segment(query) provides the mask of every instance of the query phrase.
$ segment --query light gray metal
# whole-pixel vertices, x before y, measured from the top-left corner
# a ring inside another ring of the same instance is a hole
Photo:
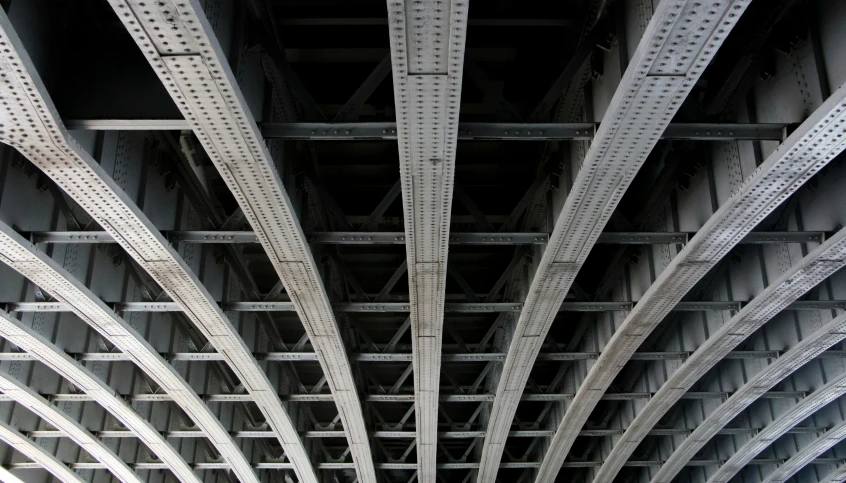
[[[147,271],[182,308],[187,316],[219,351],[227,356],[227,362],[249,392],[255,396],[256,403],[270,425],[276,431],[287,456],[292,460],[300,478],[308,483],[316,483],[316,476],[300,439],[273,386],[262,369],[251,355],[237,331],[179,255],[174,251],[153,224],[93,158],[66,131],[39,76],[5,14],[0,11],[0,54],[1,68],[6,80],[0,84],[0,90],[6,100],[0,110],[0,116],[7,119],[31,118],[32,122],[20,123],[20,129],[3,130],[0,140],[14,147],[36,165],[108,231],[140,266]],[[258,480],[241,451],[224,432],[218,440],[220,453],[231,463],[233,470],[243,482]],[[193,416],[200,417],[206,413],[205,407],[197,406],[197,400],[186,396],[183,404],[197,407],[186,411]],[[116,320],[103,318],[105,332],[121,329],[119,335],[128,335]],[[124,339],[128,345],[143,340],[130,335]],[[222,424],[214,418],[208,422],[209,430]],[[159,375],[176,382],[169,372]],[[29,256],[30,252],[24,250],[18,256]],[[38,275],[25,270],[27,277]],[[85,303],[78,300],[71,298],[74,304]],[[63,279],[58,278],[56,284],[60,287]]]
[[[699,1],[665,0],[655,8],[655,12],[605,114],[561,211],[543,257],[537,267],[513,336],[497,389],[497,394],[488,423],[489,434],[484,443],[478,482],[493,483],[496,477],[496,462],[500,461],[508,431],[535,358],[558,310],[578,272],[624,193],[681,104],[748,4],[750,0],[719,0],[702,9]],[[617,367],[621,366],[638,346],[636,342],[617,353],[601,357],[580,389],[578,400],[571,404],[537,475],[538,483],[554,480],[575,438],[604,390],[611,383]],[[604,362],[613,359],[613,371],[603,370]],[[676,47],[680,42],[687,46],[682,55]],[[689,31],[697,31],[695,38],[689,36]]]
[[[608,357],[601,356],[583,385],[585,396],[574,401],[585,419],[594,406],[590,399],[605,390],[619,371],[617,365],[636,349],[676,303],[743,237],[761,220],[846,147],[842,119],[846,118],[846,86],[842,86],[826,101],[745,181],[741,187],[706,223],[697,234],[652,285],[620,327],[604,350]],[[727,352],[785,307],[833,273],[846,263],[846,230],[841,230],[767,288],[699,348],[691,358],[669,378],[649,405],[640,412],[608,456],[606,462],[596,476],[601,481],[612,480],[645,435],[669,409],[674,398],[690,387]],[[576,424],[566,415],[561,424]],[[569,448],[572,437],[564,444]]]
[[[177,478],[184,483],[200,483],[199,479],[182,457],[151,424],[142,417],[123,399],[115,394],[114,390],[54,345],[6,314],[0,312],[0,335],[22,349],[34,355],[44,364],[72,383],[83,392],[80,396],[97,402],[140,439],[162,462],[166,469],[172,471]]]
[[[389,31],[405,233],[410,300],[417,441],[418,479],[419,483],[435,483],[436,474],[438,403],[448,247],[450,236],[450,218],[453,195],[456,151],[469,0],[387,0]]]
[[[45,469],[59,480],[65,483],[84,483],[83,479],[57,458],[33,441],[26,437],[4,422],[0,422],[0,439],[12,447],[19,452],[32,460],[36,467]]]
[[[803,468],[817,459],[824,453],[830,449],[835,445],[846,439],[846,420],[833,427],[828,431],[813,441],[802,448],[796,454],[781,465],[765,478],[763,483],[778,483],[785,482]]]
[[[771,443],[787,433],[796,429],[798,424],[809,417],[817,411],[840,397],[846,393],[846,371],[834,377],[824,385],[803,399],[796,405],[786,410],[768,425],[757,432],[752,438],[742,445],[728,461],[724,464],[708,479],[708,483],[727,483],[754,458],[769,447]]]
[[[197,0],[183,0],[176,2],[145,2],[141,0],[108,0],[183,114],[255,231],[265,251],[286,289],[317,353],[328,384],[333,393],[360,483],[377,483],[362,409],[346,349],[326,292],[302,229],[275,167],[274,162],[214,32]],[[278,396],[262,370],[245,350],[239,350],[230,364],[235,372],[243,374],[243,366],[248,365],[255,381],[244,380],[245,386],[261,390],[260,406],[272,407],[280,421],[280,438],[287,455],[294,463],[301,481],[313,483],[317,481],[306,452],[289,419],[278,404]]]
[[[4,467],[0,466],[0,481],[7,483],[24,483],[23,481]]]
[[[0,389],[7,396],[36,414],[45,422],[58,429],[60,434],[72,440],[86,452],[106,466],[109,471],[119,480],[123,482],[143,483],[143,481],[125,462],[100,440],[96,438],[79,423],[58,409],[34,391],[7,374],[0,372]],[[133,432],[127,431],[133,437],[137,437]]]
[[[0,222],[0,260],[29,279],[68,306],[79,318],[87,323],[122,352],[121,357],[134,363],[164,390],[176,394],[174,400],[191,419],[207,434],[218,452],[229,461],[233,468],[249,472],[249,462],[228,434],[226,429],[212,411],[208,408],[189,384],[148,342],[88,289],[55,261],[39,252],[5,223]],[[34,353],[30,354],[39,360],[43,355]]]
[[[846,338],[846,315],[842,315],[830,321],[797,344],[782,356],[751,378],[726,401],[711,413],[682,444],[678,446],[651,481],[654,483],[671,481],[682,469],[708,442],[721,429],[768,390],[830,347]],[[710,348],[706,341],[703,349]],[[683,365],[679,370],[686,369]],[[731,325],[731,320],[725,325]]]

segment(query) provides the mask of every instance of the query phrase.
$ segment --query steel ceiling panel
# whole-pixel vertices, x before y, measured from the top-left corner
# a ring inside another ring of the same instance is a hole
[[[388,0],[388,14],[402,192],[410,298],[417,441],[418,478],[421,483],[435,482],[439,386],[450,222],[455,170],[455,158],[469,0]]]
[[[333,393],[356,391],[352,368],[326,292],[303,232],[266,145],[221,47],[199,3],[195,0],[148,2],[136,0],[109,0],[112,6],[171,95],[234,196],[281,279],[314,346],[328,383]],[[359,480],[365,483],[375,483],[376,477],[362,408],[358,397],[336,397],[336,402],[352,453]],[[215,340],[227,344],[229,357],[242,363],[233,365],[253,390],[263,392],[261,399],[274,411],[281,411],[278,400],[266,376],[249,353],[239,347],[239,341],[228,341],[216,336]],[[284,426],[280,431],[280,440],[284,441],[286,453],[301,464],[309,460],[287,416],[281,413],[271,415],[265,410],[266,416]],[[297,473],[304,482],[317,482],[313,467],[297,465]],[[215,335],[226,337],[227,321]],[[169,31],[167,37],[158,36],[162,28]]]
[[[502,454],[502,443],[516,411],[519,398],[504,396],[511,391],[522,392],[529,374],[526,367],[532,365],[541,346],[531,339],[544,339],[553,321],[542,305],[559,305],[575,277],[630,183],[699,77],[750,2],[746,0],[723,0],[712,2],[706,7],[697,1],[665,0],[658,6],[617,89],[565,202],[531,285],[509,349],[489,422],[489,434],[484,443],[478,480],[482,483],[493,483]],[[609,346],[616,355],[598,361],[579,390],[578,401],[571,404],[537,475],[538,482],[553,480],[589,414],[619,370],[647,334],[648,326],[634,327],[632,333],[617,331]],[[675,47],[681,43],[693,47],[684,62],[674,62]],[[568,264],[568,271],[556,271],[553,266],[558,263]]]
[[[112,474],[121,481],[141,483],[143,481],[125,462],[100,440],[94,436],[78,422],[72,419],[34,391],[7,374],[0,372],[0,389],[4,394],[23,406],[60,431],[67,437],[72,440],[93,457],[105,465]]]
[[[182,457],[151,424],[142,417],[111,388],[57,347],[15,319],[4,313],[0,313],[0,335],[32,355],[56,372],[98,403],[138,437],[162,462],[166,468],[171,470],[179,480],[185,483],[197,483],[201,481]]]
[[[650,287],[623,323],[605,349],[591,372],[602,370],[609,372],[600,388],[603,392],[620,370],[612,367],[632,355],[618,350],[615,344],[617,335],[635,331],[639,333],[638,344],[660,323],[670,310],[722,257],[763,219],[845,148],[846,120],[846,86],[842,86],[824,103],[744,182],[740,188],[704,225]],[[673,374],[631,424],[624,435],[623,440],[640,442],[678,399],[677,388],[687,389],[737,345],[779,312],[841,267],[846,263],[846,233],[838,232],[834,237],[822,245],[755,298],[703,345]],[[612,480],[636,447],[616,445],[595,477],[600,481]],[[585,418],[595,404],[592,395],[577,394],[574,403],[587,404]],[[566,415],[561,424],[574,424]]]

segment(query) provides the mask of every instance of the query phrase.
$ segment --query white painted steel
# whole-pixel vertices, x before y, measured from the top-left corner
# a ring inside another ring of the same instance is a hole
[[[846,482],[846,465],[844,465],[823,478],[819,483],[842,483]]]
[[[0,222],[0,260],[29,279],[59,300],[67,304],[78,317],[90,325],[122,352],[127,359],[133,362],[172,397],[173,399],[209,438],[221,454],[228,458],[229,463],[250,466],[248,462],[232,439],[226,429],[188,383],[179,374],[149,343],[94,294],[56,262],[39,251],[5,223]],[[33,351],[28,351],[40,359],[41,355]],[[58,371],[63,377],[67,377],[64,372]]]
[[[37,415],[43,420],[59,430],[62,434],[75,442],[91,456],[105,465],[111,473],[121,481],[141,483],[143,481],[124,461],[99,439],[95,437],[85,428],[34,391],[7,374],[0,372],[0,389],[4,394],[25,407]]]
[[[182,483],[197,483],[201,481],[182,457],[151,424],[140,415],[123,399],[116,394],[114,390],[60,349],[4,312],[0,312],[0,335],[21,349],[35,356],[38,360],[70,382],[77,388],[99,404],[139,438]]]
[[[0,422],[0,439],[22,454],[26,456],[45,469],[59,480],[65,483],[84,483],[83,479],[66,465],[53,455],[49,453],[43,448],[4,422]]]
[[[530,371],[553,320],[577,273],[630,183],[687,95],[751,0],[721,0],[707,3],[691,0],[664,0],[658,6],[611,102],[565,203],[535,274],[516,328],[498,386],[481,457],[480,483],[493,483],[509,430]],[[591,411],[622,366],[648,332],[624,336],[630,343],[614,342],[622,338],[619,331],[609,345],[609,352],[599,359],[580,388],[576,401],[571,404],[537,475],[538,482],[552,481]]]
[[[398,137],[398,143],[409,282],[417,440],[418,480],[422,483],[433,483],[435,479],[437,444],[438,405],[449,233],[455,169],[455,158],[469,0],[387,0]]]
[[[162,1],[110,0],[111,5],[148,60],[191,127],[234,196],[281,279],[314,347],[337,406],[359,479],[363,483],[376,483],[375,470],[362,408],[349,358],[327,294],[297,217],[257,125],[215,34],[197,0]],[[280,431],[280,440],[304,481],[317,481],[299,438],[278,405],[279,400],[256,363],[246,352],[238,350],[233,359],[241,367],[253,366],[245,376],[252,387],[266,394],[263,398],[269,420],[286,419],[273,425]],[[233,347],[236,341],[230,340],[224,344]]]
[[[16,148],[37,166],[82,207],[155,279],[220,353],[251,395],[277,437],[301,480],[307,483],[316,483],[316,475],[303,444],[274,387],[234,327],[195,275],[152,223],[82,147],[66,131],[42,82],[5,14],[0,11],[0,73],[5,75],[0,85],[0,93],[8,100],[0,106],[0,118],[4,125],[16,128],[0,130],[0,140]],[[236,474],[244,482],[257,481],[256,474],[228,435],[217,437],[210,435]],[[186,411],[194,418],[204,413],[198,405],[198,412]],[[137,344],[140,340],[127,337],[125,344]],[[194,400],[186,398],[182,403],[194,405]],[[209,426],[221,424],[209,421]]]
[[[835,377],[823,386],[804,398],[797,404],[786,411],[764,428],[737,450],[735,454],[727,461],[708,479],[708,483],[727,483],[742,469],[776,440],[819,410],[840,397],[846,394],[846,372]]]
[[[830,429],[825,433],[803,448],[764,479],[763,483],[778,483],[785,482],[802,469],[831,448],[846,439],[846,421],[843,421]]]
[[[593,369],[579,392],[587,391],[599,398],[631,354],[683,296],[734,246],[764,218],[846,147],[846,86],[842,86],[809,117],[743,184],[740,188],[706,223],[647,291],[606,346]],[[695,382],[734,348],[768,320],[843,265],[846,254],[844,233],[840,233],[820,247],[766,289],[698,349],[666,382],[638,415],[614,447],[596,476],[597,481],[611,481],[648,432]],[[578,393],[572,405],[586,402]],[[561,426],[572,421],[565,416]],[[586,408],[588,415],[595,403]]]
[[[846,315],[842,315],[830,321],[813,333],[808,336],[753,377],[734,393],[728,400],[716,409],[679,445],[652,479],[652,483],[663,482],[670,482],[699,451],[725,426],[771,388],[823,352],[846,337]],[[724,325],[717,334],[703,345],[689,360],[703,367],[710,367],[712,359],[718,361],[722,351],[713,347],[726,343],[718,338],[732,337],[733,344],[736,334],[731,330],[745,319],[735,317]],[[816,251],[803,260],[804,265],[819,269],[809,257],[823,253]],[[799,280],[804,285],[801,274],[791,271],[788,278],[782,280]],[[798,291],[787,291],[782,281],[782,294],[792,298]],[[699,351],[717,350],[718,354],[709,357],[709,361],[705,363],[706,352]],[[822,272],[832,272],[838,268],[834,263],[832,267],[823,267]],[[840,255],[846,254],[846,243],[840,242]],[[767,290],[764,295],[765,299],[772,300],[773,291]],[[846,238],[846,233],[842,229],[838,238]],[[776,314],[774,311],[766,315],[767,320]],[[653,400],[663,395],[660,391]],[[757,324],[763,324],[766,320],[759,320]],[[781,305],[780,301],[775,301],[774,305]],[[679,369],[686,370],[686,364]],[[645,409],[650,408],[651,400]],[[755,304],[758,298],[750,302]],[[705,373],[700,369],[696,373]],[[820,278],[814,275],[813,280]],[[765,300],[760,303],[770,303]],[[671,400],[676,398],[674,394]]]
[[[1,466],[0,467],[0,481],[4,483],[25,483],[19,478],[13,474],[7,469]]]

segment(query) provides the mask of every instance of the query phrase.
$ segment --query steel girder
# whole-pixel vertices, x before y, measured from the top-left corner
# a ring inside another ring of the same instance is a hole
[[[38,74],[5,14],[0,11],[0,53],[0,70],[5,76],[0,89],[6,99],[0,115],[6,122],[18,128],[3,131],[0,140],[16,148],[67,193],[111,234],[138,264],[149,273],[180,306],[188,317],[211,343],[225,356],[229,365],[255,399],[257,405],[275,432],[302,481],[316,483],[314,470],[300,439],[272,384],[263,370],[255,360],[237,331],[181,257],[174,251],[153,224],[81,146],[66,131]],[[217,442],[222,455],[231,463],[233,470],[242,481],[257,481],[257,476],[240,450],[232,442],[224,430]],[[140,342],[134,337],[126,337],[127,344]],[[217,418],[209,423],[223,428]],[[205,411],[199,407],[194,415],[202,415]]]
[[[799,451],[793,456],[781,465],[764,479],[763,483],[780,483],[785,482],[802,469],[837,444],[846,439],[846,420],[833,427]]]
[[[231,463],[233,468],[249,468],[248,461],[229,436],[226,429],[188,383],[146,340],[87,288],[53,260],[33,247],[5,223],[0,222],[0,260],[67,305],[75,314],[123,352],[124,357],[131,361],[168,393],[173,393],[173,400],[208,436],[219,452]],[[38,353],[30,352],[37,360],[42,358]]]
[[[376,477],[364,416],[346,349],[327,294],[298,219],[269,152],[222,48],[198,1],[162,2],[141,2],[137,0],[110,0],[111,5],[165,86],[239,204],[286,289],[317,353],[345,429],[359,480],[363,483],[376,483]],[[283,438],[289,444],[296,441],[297,452],[290,455],[300,469],[297,473],[304,482],[315,482],[316,477],[295,432]],[[266,396],[275,404],[279,397],[268,392]]]
[[[680,105],[750,1],[719,1],[703,9],[698,1],[667,0],[658,6],[606,113],[560,214],[546,250],[538,266],[513,336],[497,390],[497,395],[488,424],[489,435],[483,445],[479,483],[493,483],[497,472],[496,464],[501,458],[508,432],[534,361],[559,306],[613,211]],[[554,479],[575,438],[601,394],[613,379],[598,361],[580,390],[579,401],[571,405],[538,474],[537,482],[550,481]],[[625,361],[638,345],[633,344],[612,356]],[[682,55],[675,47],[679,42],[688,46]],[[697,32],[696,37],[688,36],[690,27]]]
[[[0,313],[0,335],[23,350],[32,354],[40,361],[74,385],[99,404],[139,438],[161,461],[164,468],[171,470],[178,479],[184,483],[197,483],[201,481],[182,457],[152,425],[139,414],[111,388],[57,347],[15,319],[4,313]]]
[[[589,376],[582,387],[604,390],[617,374],[621,355],[628,356],[645,339],[676,303],[703,277],[747,234],[763,219],[844,149],[842,119],[846,117],[846,86],[839,89],[797,129],[706,223],[657,279],[627,317],[605,349],[615,356],[600,359],[591,371],[606,382],[601,386]],[[711,339],[662,386],[659,397],[654,398],[629,427],[626,434],[615,446],[596,478],[613,478],[619,470],[621,461],[628,459],[650,428],[657,423],[670,406],[674,396],[681,393],[682,388],[692,386],[704,372],[719,361],[718,355],[730,350],[776,313],[782,306],[786,306],[843,265],[838,261],[845,258],[840,244],[845,234],[840,234],[813,253],[817,256],[808,260],[809,266],[799,265],[795,270],[808,282],[792,285],[793,280],[779,279],[780,283],[770,287],[737,315],[731,332],[719,332],[720,338]],[[565,417],[561,424],[573,423]],[[584,401],[577,396],[574,405]],[[585,415],[594,407],[591,403]]]
[[[469,0],[435,1],[387,0],[388,16],[401,183],[410,299],[417,438],[418,480],[422,483],[434,483],[436,467],[438,404],[450,220],[454,186],[455,160]]]
[[[78,422],[58,409],[34,391],[10,375],[0,372],[0,391],[38,416],[45,422],[58,429],[61,434],[71,439],[90,455],[103,464],[118,480],[128,483],[132,482],[139,483],[143,481],[124,461],[99,439],[95,437]]]
[[[23,481],[4,467],[0,467],[0,481],[3,481],[5,483],[24,483]]]
[[[0,421],[0,439],[22,454],[26,456],[39,466],[43,468],[64,483],[84,483],[84,480],[66,465],[35,442],[31,440],[7,424]]]

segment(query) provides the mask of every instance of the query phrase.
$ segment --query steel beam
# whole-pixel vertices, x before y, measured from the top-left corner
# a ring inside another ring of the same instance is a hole
[[[484,441],[478,483],[493,483],[506,441],[508,429],[516,411],[533,363],[558,309],[578,272],[624,193],[681,104],[748,4],[750,0],[725,0],[714,2],[703,12],[696,1],[666,0],[658,5],[653,16],[608,108],[559,215],[549,243],[537,268],[513,336],[497,389],[497,395],[488,424],[489,435]],[[575,438],[604,389],[588,378],[578,399],[585,400],[571,404],[565,417],[567,421],[553,439],[536,480],[542,482],[554,480]],[[614,367],[621,367],[638,345],[634,344],[611,358],[623,357]],[[678,56],[675,45],[683,41],[691,55]],[[698,31],[696,39],[688,37],[687,28]],[[600,366],[601,356],[592,373]],[[607,378],[606,388],[613,376]]]
[[[165,391],[177,394],[174,401],[195,424],[207,433],[216,450],[237,470],[250,472],[249,461],[234,442],[221,422],[200,398],[187,381],[140,335],[86,287],[56,262],[36,249],[6,224],[0,221],[0,260],[56,298],[119,350],[123,359],[132,362]],[[43,359],[43,354],[32,352],[28,354],[33,361]],[[219,354],[222,360],[226,359],[225,354]]]
[[[652,479],[652,483],[670,482],[682,469],[708,442],[720,430],[767,391],[830,347],[846,338],[846,315],[833,319],[801,341],[783,355],[752,377],[723,404],[716,408],[671,454],[666,463]],[[693,362],[696,355],[687,361]],[[684,364],[679,370],[687,369]],[[709,348],[708,342],[702,348]],[[725,325],[733,325],[731,320]],[[644,411],[650,408],[648,404]]]
[[[846,439],[846,421],[843,421],[834,426],[825,433],[799,450],[795,455],[779,466],[763,480],[763,483],[780,483],[785,482],[807,465],[812,463],[837,444]]]
[[[410,300],[417,438],[418,482],[435,483],[438,405],[448,247],[450,236],[450,216],[453,197],[456,149],[469,0],[438,1],[434,0],[387,0],[396,121],[395,133],[398,141]]]
[[[197,483],[201,481],[182,457],[153,426],[131,407],[124,398],[117,395],[115,391],[57,347],[17,321],[4,313],[0,313],[0,335],[21,349],[31,354],[48,367],[73,384],[83,392],[79,395],[99,404],[122,424],[136,435],[161,461],[164,468],[170,470],[182,483]]]
[[[563,418],[561,428],[565,431],[565,424],[583,425],[595,404],[592,399],[609,387],[618,372],[617,366],[628,357],[652,331],[675,304],[728,253],[741,238],[845,148],[843,120],[846,116],[846,85],[823,103],[708,221],[651,286],[619,328],[583,384],[584,395],[578,399],[580,419]],[[766,289],[699,349],[662,387],[655,399],[639,413],[596,476],[600,481],[613,480],[625,460],[631,455],[648,430],[660,420],[675,396],[691,386],[727,352],[742,341],[769,319],[846,263],[846,230],[841,230],[786,274]],[[562,439],[562,447],[569,448],[574,438]]]
[[[24,483],[24,481],[19,478],[10,471],[4,467],[0,466],[0,481],[3,481],[5,483]]]
[[[37,72],[5,13],[0,12],[0,32],[3,36],[0,52],[0,68],[5,76],[0,90],[7,101],[2,104],[0,117],[19,127],[0,132],[0,140],[16,148],[54,181],[116,239],[132,258],[158,282],[172,299],[177,301],[188,317],[211,343],[227,356],[227,362],[250,393],[256,396],[256,403],[270,425],[278,432],[279,440],[301,479],[307,483],[316,483],[316,477],[307,454],[288,415],[277,396],[277,392],[258,363],[254,360],[237,331],[181,257],[174,251],[153,224],[97,162],[65,129]],[[257,481],[257,476],[224,430],[219,440],[221,455],[231,463],[233,469],[242,481]],[[186,398],[185,403],[196,407],[187,413],[199,417],[206,414],[205,407],[197,405],[197,400]],[[214,418],[208,422],[209,428],[222,428],[221,422]],[[104,330],[121,327],[110,318]],[[139,341],[135,336],[125,338],[127,344]],[[15,253],[9,261],[14,262],[17,256],[27,255]],[[37,276],[21,266],[28,276]],[[19,122],[24,117],[30,122]]]
[[[0,422],[0,439],[20,453],[32,460],[35,468],[42,468],[52,474],[55,478],[64,483],[84,483],[83,479],[70,468],[35,442],[26,437],[4,422]]]
[[[183,114],[244,213],[286,289],[318,355],[329,386],[333,390],[360,483],[376,483],[376,476],[362,408],[360,404],[351,365],[345,355],[346,349],[327,294],[292,204],[282,184],[273,160],[215,34],[198,1],[169,3],[128,0],[109,0],[112,6]],[[289,456],[295,463],[301,481],[317,483],[307,455],[285,414],[287,437],[279,440],[296,446]],[[260,367],[255,366],[255,376],[263,378],[262,391],[274,391]],[[265,392],[268,403],[275,406],[275,393]],[[167,23],[167,34],[163,36],[160,27],[162,21]],[[241,368],[234,364],[237,373]]]
[[[596,123],[499,123],[465,122],[458,125],[457,140],[515,140],[538,141],[591,140],[600,125]],[[306,140],[321,141],[343,140],[348,141],[361,140],[366,141],[381,140],[392,141],[398,139],[396,122],[280,123],[266,122],[260,124],[262,135],[268,139]],[[667,140],[715,141],[740,140],[769,140],[782,141],[794,126],[783,124],[749,123],[670,123],[659,138]],[[189,121],[177,119],[69,119],[64,121],[69,130],[186,130],[191,128]]]
[[[451,245],[544,245],[548,243],[549,233],[452,232],[447,243]],[[309,243],[341,245],[405,245],[405,232],[313,232],[306,235]],[[218,244],[259,244],[259,239],[255,232],[239,231],[206,230],[208,231],[166,231],[162,232],[169,241],[176,243]],[[597,240],[597,244],[642,245],[673,244],[684,244],[696,233],[678,232],[603,232]],[[86,244],[115,243],[114,237],[103,231],[42,231],[29,233],[33,243],[54,244]],[[752,232],[739,243],[744,244],[809,243],[822,243],[825,239],[825,232],[786,232]]]
[[[794,406],[788,408],[769,424],[757,432],[751,439],[747,441],[708,479],[708,483],[727,483],[754,458],[782,436],[795,429],[799,423],[805,420],[817,411],[846,394],[846,371],[832,378],[826,384],[804,398]]]
[[[83,450],[105,466],[118,480],[127,483],[140,483],[144,481],[117,455],[107,446],[93,435],[77,421],[58,409],[34,391],[10,375],[0,372],[0,390],[5,395],[20,404],[57,429],[59,434],[72,440]],[[127,431],[131,437],[138,437],[133,431]]]

